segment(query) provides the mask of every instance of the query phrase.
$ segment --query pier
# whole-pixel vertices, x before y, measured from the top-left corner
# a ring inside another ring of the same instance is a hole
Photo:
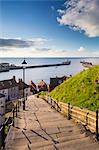
[[[54,64],[47,64],[37,65],[33,65],[25,66],[25,69],[37,68],[48,67],[62,66],[66,65],[70,65],[71,63],[71,61],[66,61],[66,62]],[[0,72],[3,72],[12,70],[16,70],[23,69],[23,66],[18,66],[12,65],[14,66],[10,65],[7,69],[3,70],[0,70]]]
[[[67,63],[63,63],[55,64],[51,64],[37,65],[33,65],[24,67],[27,69],[32,68],[37,68],[48,67],[61,66],[66,65],[70,65],[71,62],[69,60]],[[12,70],[23,69],[23,66],[17,66],[10,68],[10,70]]]
[[[29,66],[25,66],[25,69],[37,68],[48,67],[62,66],[66,65],[70,65],[71,62],[69,61],[66,63],[53,64],[39,65],[35,65],[35,66],[33,65]],[[14,67],[9,67],[9,70],[16,70],[23,69],[23,66],[12,66]]]

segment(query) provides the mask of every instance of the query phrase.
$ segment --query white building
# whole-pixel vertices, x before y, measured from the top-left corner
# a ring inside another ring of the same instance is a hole
[[[12,79],[4,80],[0,81],[0,93],[5,95],[5,100],[8,101],[17,99],[19,96],[19,92],[18,85],[16,81],[15,77],[14,75]]]
[[[5,112],[5,96],[2,94],[0,94],[0,127],[1,125],[5,120],[4,116]]]

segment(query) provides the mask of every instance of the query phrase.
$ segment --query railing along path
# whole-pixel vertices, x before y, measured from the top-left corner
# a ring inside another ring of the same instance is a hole
[[[67,104],[68,103],[59,102],[50,97],[45,96],[41,97],[54,108],[65,116],[69,119],[73,119],[77,122],[79,122],[83,124],[87,130],[89,130],[93,133],[95,133],[97,141],[98,139],[99,141],[99,114],[98,116],[99,112],[98,110],[94,111],[96,112],[88,110],[83,108],[81,108],[74,106],[69,103]]]
[[[15,121],[15,116],[16,118],[19,111],[19,107],[21,106],[21,101],[18,100],[14,105],[14,106],[12,110],[9,114],[9,115],[5,120],[5,122],[1,125],[0,130],[0,148],[1,150],[4,149],[5,145],[5,139],[7,135],[6,131],[7,132],[9,132],[5,130],[9,130],[11,125],[12,126],[14,127]]]

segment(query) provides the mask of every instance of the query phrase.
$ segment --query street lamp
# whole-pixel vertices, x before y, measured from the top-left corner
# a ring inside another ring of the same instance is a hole
[[[25,110],[25,96],[24,89],[25,77],[25,66],[27,63],[25,60],[25,58],[22,63],[23,67],[23,110]]]

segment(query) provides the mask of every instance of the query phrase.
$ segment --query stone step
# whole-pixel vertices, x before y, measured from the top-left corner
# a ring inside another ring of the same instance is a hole
[[[94,150],[99,150],[99,143],[83,143],[83,146],[82,144],[78,146],[72,146],[74,145],[70,146],[66,145],[65,146],[61,146],[59,147],[58,145],[58,150],[89,150],[87,149]],[[76,142],[75,143],[76,145]],[[57,148],[57,145],[56,146]]]
[[[67,130],[69,131],[65,130],[66,131],[62,132],[56,134],[58,138],[61,137],[59,138],[64,137],[75,135],[75,136],[78,135],[83,135],[81,134],[85,135],[86,133],[85,132],[83,133],[82,134],[80,130],[75,130],[77,131],[73,130]]]
[[[56,150],[56,149],[53,145],[49,145],[48,146],[37,148],[39,147],[32,148],[31,146],[31,150]]]
[[[89,150],[87,149],[94,150],[98,150],[99,148],[98,144],[93,142],[90,138],[85,136],[85,132],[82,127],[80,129],[77,125],[72,119],[68,120],[56,111],[53,109],[45,102],[41,99],[38,99],[33,96],[31,96],[26,103],[26,109],[25,111],[21,110],[18,114],[18,118],[15,119],[15,124],[16,128],[12,127],[8,135],[6,142],[6,150]]]
[[[54,139],[60,143],[62,142],[66,142],[79,139],[86,138],[85,135],[86,134],[82,134],[78,135],[80,134],[73,135],[75,134],[72,135],[64,136]]]
[[[10,145],[7,147],[5,147],[5,150],[29,150],[28,145],[26,145],[20,146],[22,145],[18,146]]]
[[[46,141],[38,142],[40,141],[36,142],[36,140],[34,143],[30,144],[29,143],[30,149],[36,150],[35,149],[40,148],[44,147],[43,148],[47,146],[53,145],[53,142],[50,140],[47,141]]]
[[[81,148],[81,146],[77,148],[76,149],[76,150],[80,150],[78,149],[83,150],[89,150],[87,149],[94,150],[99,150],[99,143],[87,143],[86,145],[84,144]],[[74,150],[74,149],[70,149],[70,150]]]
[[[30,147],[31,150],[56,150],[56,148],[51,144],[52,145],[48,144],[42,145],[41,147],[37,146],[39,147],[36,147],[31,144],[31,146],[30,144],[28,149],[28,146],[27,145],[23,146],[19,146],[13,147],[15,146],[7,147],[6,146],[5,150],[29,150]],[[98,142],[96,143],[92,143],[88,144],[90,143],[84,144],[82,145],[84,146],[80,146],[73,148],[75,147],[66,147],[66,144],[64,148],[64,146],[62,147],[58,147],[58,150],[89,150],[87,149],[94,150],[99,150],[99,143]],[[57,148],[57,145],[56,146]]]
[[[56,127],[50,126],[48,126],[44,127],[43,125],[43,129],[48,133],[46,134],[57,134],[61,133],[72,134],[78,133],[79,134],[82,132],[81,129],[77,128],[65,128],[67,127],[64,128],[60,127],[62,128],[55,126]]]
[[[91,144],[92,142],[89,137],[86,137],[84,138],[72,140],[65,142],[67,141],[63,142],[62,142],[58,144],[57,143],[57,148],[61,150],[65,150],[66,149],[67,150],[68,147],[68,150],[75,148],[73,149],[75,150],[80,147],[83,147],[83,145]],[[79,148],[79,150],[80,150],[80,149]]]
[[[30,143],[30,148],[33,149],[43,147],[45,147],[49,145],[53,145],[53,143],[50,139],[49,141],[45,141],[39,142],[41,141],[36,141],[31,144]],[[62,137],[54,140],[57,142],[55,143],[60,142],[66,142],[70,140],[74,140],[78,139],[83,138],[86,136],[84,135],[78,135],[74,136],[74,134],[71,138],[71,136],[67,137]]]
[[[51,145],[52,146],[47,146],[43,148],[42,148],[30,149],[33,150],[56,150],[56,148],[55,147]]]

